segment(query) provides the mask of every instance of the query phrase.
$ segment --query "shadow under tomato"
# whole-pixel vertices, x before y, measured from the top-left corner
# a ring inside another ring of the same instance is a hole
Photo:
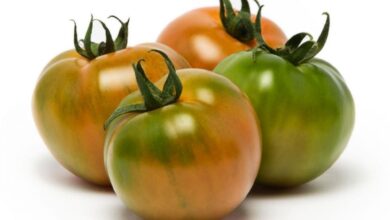
[[[100,193],[114,193],[111,186],[98,186],[83,180],[68,171],[64,168],[56,161],[48,156],[45,156],[35,162],[36,169],[39,176],[46,181],[59,186],[69,188],[74,190],[85,191]]]
[[[234,210],[234,211],[224,218],[221,220],[249,220],[249,217],[248,212],[245,206],[242,204]]]
[[[244,206],[240,206],[227,216],[220,220],[249,220],[249,217],[246,210]],[[119,211],[117,212],[119,216],[114,216],[116,217],[112,219],[125,220],[143,220],[137,216],[124,206],[121,206]]]
[[[322,175],[316,179],[310,182],[300,186],[289,188],[275,188],[262,186],[258,184],[255,184],[249,194],[249,198],[268,198],[302,196],[313,196],[319,194],[325,194],[341,191],[354,186],[359,182],[363,175],[354,166],[346,164],[342,165],[333,167]]]
[[[126,209],[125,205],[123,205],[117,208],[120,209],[115,213],[119,214],[111,219],[124,220],[143,220],[137,216],[133,213],[127,208]]]

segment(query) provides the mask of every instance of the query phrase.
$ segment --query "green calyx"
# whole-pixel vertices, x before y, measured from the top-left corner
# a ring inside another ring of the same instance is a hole
[[[137,64],[132,64],[134,69],[137,83],[140,91],[144,99],[144,103],[122,106],[118,107],[111,115],[106,121],[104,125],[104,130],[108,127],[113,120],[122,115],[132,112],[145,112],[154,110],[173,103],[177,101],[181,95],[182,89],[182,85],[180,80],[176,73],[175,67],[172,62],[166,54],[161,51],[157,50],[152,50],[149,52],[156,52],[160,54],[164,59],[169,71],[168,76],[163,87],[162,91],[153,84],[146,76],[141,64],[144,60],[142,59],[137,62]]]
[[[321,33],[317,41],[314,41],[312,36],[308,33],[304,32],[299,33],[291,37],[285,44],[282,48],[274,49],[267,45],[262,36],[262,32],[260,23],[261,15],[261,10],[263,6],[260,6],[256,19],[255,32],[256,38],[258,45],[254,52],[254,57],[258,51],[265,51],[274,54],[283,58],[289,61],[295,65],[301,64],[313,58],[321,51],[325,44],[328,36],[330,25],[330,17],[328,13],[323,13],[326,17],[326,21]],[[303,41],[307,36],[310,40]]]
[[[121,27],[114,42],[110,31],[105,24],[105,23],[100,20],[95,19],[91,15],[91,19],[87,30],[84,39],[80,40],[78,38],[76,21],[72,20],[74,23],[74,42],[75,50],[82,56],[90,60],[94,59],[99,56],[117,51],[123,49],[127,48],[128,34],[128,29],[129,19],[125,22],[121,21],[120,19],[115,16],[109,16],[109,18],[113,18],[120,22]],[[106,38],[105,42],[96,43],[91,41],[93,26],[94,21],[98,21],[102,26],[105,32]],[[80,41],[82,42],[83,46],[84,47],[80,46]]]
[[[230,0],[220,0],[220,15],[221,21],[225,29],[231,36],[244,43],[250,42],[256,38],[254,33],[255,29],[255,24],[251,20],[251,13],[249,4],[247,0],[241,0],[242,6],[240,11],[236,13],[232,6]],[[259,5],[257,0],[254,1]]]

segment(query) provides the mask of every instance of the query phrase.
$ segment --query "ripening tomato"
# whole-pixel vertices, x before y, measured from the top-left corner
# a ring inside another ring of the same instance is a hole
[[[314,57],[324,46],[328,33],[330,20],[328,16],[323,30],[317,42],[311,40],[302,42],[308,33],[300,33],[292,37],[282,49],[274,50],[264,43],[260,43],[260,48],[255,54],[251,51],[237,53],[227,58],[218,65],[214,71],[227,77],[239,86],[249,97],[261,122],[263,142],[263,149],[261,165],[258,177],[258,182],[264,185],[276,187],[289,187],[303,184],[317,177],[327,170],[340,156],[347,144],[353,128],[355,114],[353,98],[341,74],[330,63]]]
[[[169,47],[159,44],[143,44],[126,49],[127,41],[127,31],[128,21],[125,23],[121,22],[122,26],[115,43],[108,35],[106,43],[97,44],[90,41],[93,21],[92,18],[84,43],[85,50],[79,47],[75,25],[75,42],[76,50],[69,50],[52,59],[44,69],[37,83],[33,96],[33,114],[38,129],[45,143],[53,155],[62,165],[75,174],[86,180],[99,185],[109,185],[109,180],[104,167],[103,156],[103,149],[105,133],[103,127],[104,122],[122,99],[131,92],[137,89],[131,64],[142,58],[148,61],[145,67],[151,80],[155,81],[161,78],[166,68],[164,61],[160,56],[147,52],[151,49],[159,49],[165,51],[172,59],[177,68],[189,67],[187,61]],[[106,30],[106,34],[111,35],[103,23]]]
[[[114,190],[127,206],[138,215],[146,219],[217,219],[229,213],[243,201],[255,181],[260,161],[260,141],[256,116],[248,99],[230,80],[209,71],[200,69],[186,69],[175,71],[167,58],[170,73],[154,85],[148,81],[142,68],[149,61],[140,62],[134,67],[140,91],[133,92],[122,101],[118,108],[108,120],[107,125],[108,129],[105,146],[105,163]]]
[[[234,53],[251,49],[255,47],[256,43],[254,33],[254,24],[255,16],[251,16],[249,5],[247,0],[242,0],[242,7],[241,11],[237,13],[232,7],[229,1],[221,0],[220,7],[212,7],[196,9],[186,13],[173,21],[162,31],[157,41],[169,46],[185,57],[192,67],[201,68],[212,70],[221,60]],[[267,18],[263,18],[261,22],[264,38],[271,47],[276,48],[283,46],[286,40],[284,33],[276,24]]]

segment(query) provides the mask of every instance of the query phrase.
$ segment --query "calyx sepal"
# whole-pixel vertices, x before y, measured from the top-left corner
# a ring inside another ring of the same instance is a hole
[[[249,6],[248,0],[241,0],[241,9],[238,13],[234,10],[230,0],[220,0],[220,18],[223,25],[225,29],[231,36],[244,43],[250,42],[255,39],[254,31],[255,29],[255,23],[252,22],[251,17],[250,4]],[[257,0],[254,1],[259,5]]]
[[[160,54],[164,59],[169,71],[168,76],[165,82],[162,90],[156,87],[147,77],[141,64],[144,60],[142,59],[137,62],[137,64],[133,64],[133,68],[135,73],[136,79],[140,92],[144,99],[144,103],[141,103],[123,106],[118,107],[111,115],[106,121],[104,125],[105,130],[113,120],[122,115],[133,112],[145,112],[154,110],[173,103],[179,99],[182,92],[182,85],[180,80],[177,74],[174,66],[172,62],[169,58],[164,52],[157,50],[152,50],[148,52],[155,52]]]
[[[91,18],[84,39],[79,40],[78,38],[76,21],[72,20],[74,24],[74,42],[75,50],[82,56],[90,60],[94,59],[99,56],[117,51],[123,49],[127,48],[128,36],[128,29],[129,19],[125,22],[121,21],[118,17],[114,16],[109,16],[109,18],[113,18],[120,22],[121,27],[114,42],[110,31],[107,27],[105,23],[100,20],[96,19],[95,20],[91,14]],[[105,32],[106,38],[105,42],[96,43],[91,40],[92,36],[93,24],[97,20],[102,26]],[[83,46],[80,45],[80,41],[81,42]]]
[[[262,6],[260,6],[256,19],[255,32],[256,38],[258,45],[253,52],[255,57],[258,51],[265,51],[279,56],[289,61],[295,65],[301,64],[313,58],[321,51],[325,44],[328,36],[330,25],[330,17],[328,13],[323,13],[326,17],[326,21],[320,35],[316,41],[312,39],[314,38],[309,33],[303,32],[294,35],[286,42],[284,46],[280,48],[274,49],[267,45],[267,44],[262,36],[262,32],[260,23]],[[308,38],[310,38],[306,41],[303,41]]]

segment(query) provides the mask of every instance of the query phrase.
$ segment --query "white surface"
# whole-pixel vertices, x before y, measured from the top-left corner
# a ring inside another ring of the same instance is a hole
[[[38,219],[129,220],[136,219],[124,206],[112,191],[98,188],[84,183],[64,169],[54,160],[42,142],[35,128],[31,115],[31,94],[40,71],[49,59],[64,50],[72,48],[73,24],[68,20],[72,18],[78,21],[80,34],[84,32],[91,13],[102,19],[114,13],[121,18],[131,17],[130,30],[130,45],[145,42],[154,41],[164,26],[171,20],[184,12],[197,7],[217,4],[218,0],[201,1],[197,0],[89,1],[43,1],[39,0],[29,1],[14,0],[0,2],[0,104],[0,219]],[[303,187],[283,192],[260,190],[249,195],[248,199],[227,220],[247,220],[258,219],[262,220],[351,219],[390,219],[390,215],[388,211],[390,194],[390,143],[389,139],[390,123],[390,104],[389,100],[390,88],[389,63],[390,15],[384,1],[379,0],[365,1],[341,1],[299,0],[295,1],[275,0],[264,0],[265,7],[263,14],[277,22],[289,36],[300,31],[308,31],[318,36],[324,22],[323,10],[331,13],[331,27],[330,36],[326,46],[319,56],[334,64],[344,76],[355,98],[357,114],[355,128],[347,149],[335,165],[324,175]],[[239,0],[233,4],[239,6]],[[115,26],[115,22],[108,23]]]

